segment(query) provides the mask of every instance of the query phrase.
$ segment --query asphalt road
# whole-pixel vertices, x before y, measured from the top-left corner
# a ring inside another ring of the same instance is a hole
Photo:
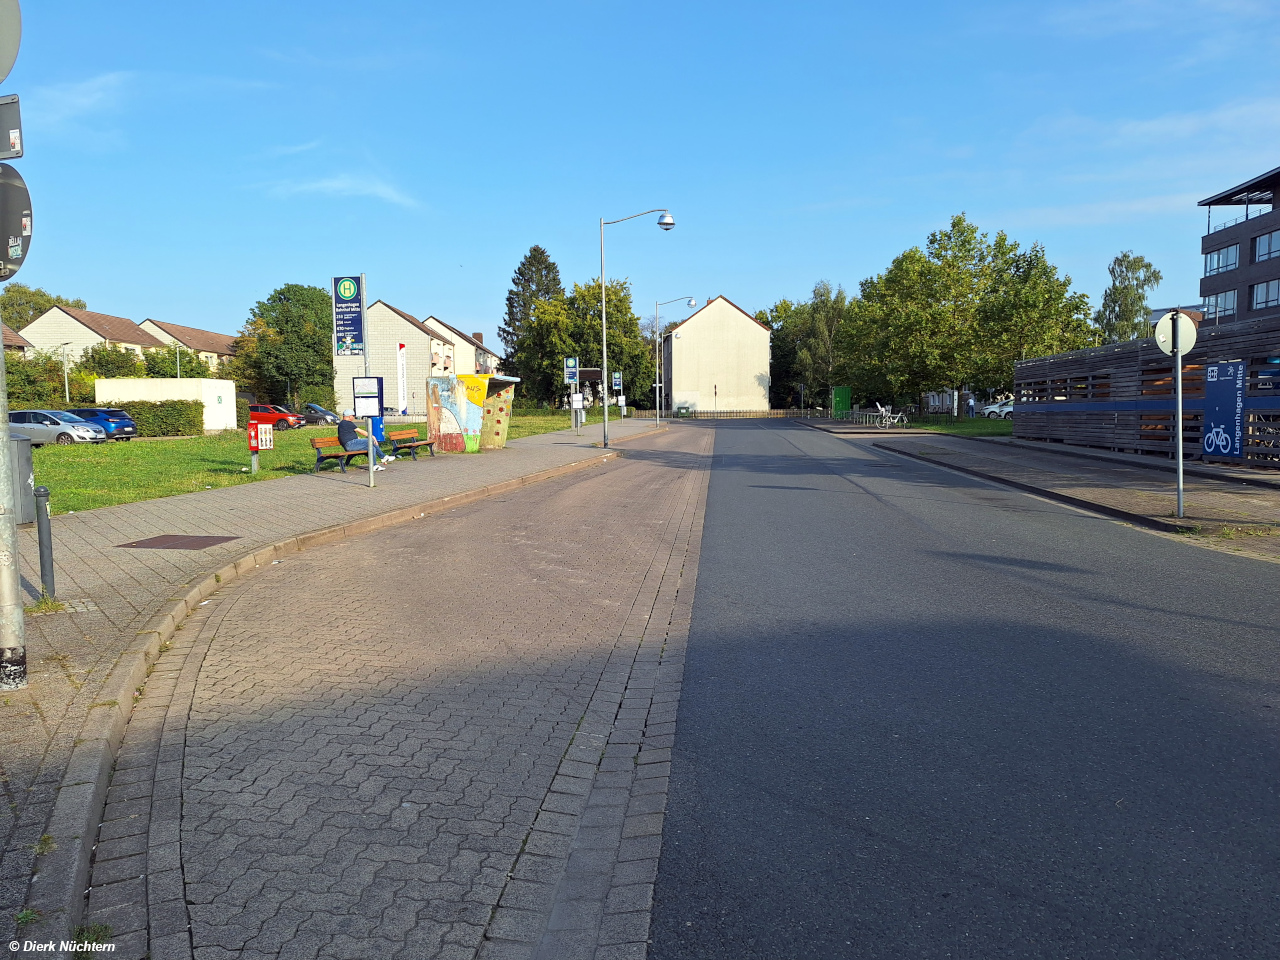
[[[719,422],[655,903],[650,958],[1072,958],[1280,957],[1279,567],[1145,533],[783,421]]]

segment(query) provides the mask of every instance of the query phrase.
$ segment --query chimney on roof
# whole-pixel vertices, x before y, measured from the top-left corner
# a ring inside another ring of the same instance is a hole
[[[471,335],[476,341],[483,345],[483,334],[479,332],[476,332]]]

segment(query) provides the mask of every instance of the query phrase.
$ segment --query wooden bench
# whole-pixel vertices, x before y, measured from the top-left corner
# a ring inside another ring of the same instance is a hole
[[[416,449],[421,446],[427,446],[430,456],[434,457],[434,441],[419,439],[417,429],[407,429],[387,432],[386,436],[393,444],[393,454],[399,454],[401,450],[409,450],[413,459],[417,460]]]
[[[343,473],[346,473],[346,466],[353,457],[368,456],[367,448],[353,451],[344,450],[337,436],[326,437],[314,438],[310,442],[316,452],[316,463],[312,473],[317,473],[322,462],[327,459],[334,459],[338,461]]]

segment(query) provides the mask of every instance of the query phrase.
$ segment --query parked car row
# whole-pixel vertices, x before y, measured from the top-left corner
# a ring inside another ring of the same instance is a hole
[[[1013,419],[1013,407],[1014,401],[1009,399],[982,407],[978,415],[992,419]]]
[[[301,427],[305,425],[336,424],[341,421],[337,414],[313,403],[302,404],[302,413],[296,413],[281,405],[251,404],[249,408],[249,422],[259,424],[268,424],[279,430]]]
[[[139,434],[136,422],[123,410],[115,408],[89,407],[62,411],[39,409],[9,411],[9,420],[12,432],[29,437],[34,445],[87,443],[101,443],[111,440],[129,441]],[[303,404],[303,413],[295,413],[280,405],[250,405],[250,422],[269,424],[280,430],[315,424],[336,424],[341,421],[338,415],[314,403]]]

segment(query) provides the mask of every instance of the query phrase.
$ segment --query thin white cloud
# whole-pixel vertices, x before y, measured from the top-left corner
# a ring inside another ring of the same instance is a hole
[[[1097,226],[1116,223],[1129,223],[1140,220],[1156,219],[1167,216],[1182,216],[1192,209],[1200,198],[1198,194],[1181,193],[1088,202],[1077,204],[1027,208],[1008,211],[1002,215],[1002,222],[1014,227],[1064,227]]]
[[[277,181],[267,185],[269,191],[276,196],[286,197],[310,194],[351,197],[369,197],[382,200],[400,206],[412,208],[418,205],[415,200],[377,176],[340,175],[332,177],[303,181]]]
[[[285,145],[269,148],[266,152],[267,156],[274,157],[290,156],[314,150],[322,144],[322,140],[317,139],[307,143],[295,145]]]
[[[91,119],[118,108],[123,103],[128,85],[133,77],[132,72],[118,71],[103,74],[83,81],[54,84],[36,88],[26,99],[23,116],[43,126],[55,128],[68,126],[82,120]]]
[[[1160,29],[1201,36],[1246,27],[1256,28],[1276,15],[1274,4],[1261,0],[1086,0],[1078,3],[1060,3],[1047,6],[1042,13],[1042,24],[1056,32],[1082,37],[1095,38],[1138,32],[1148,35]]]

